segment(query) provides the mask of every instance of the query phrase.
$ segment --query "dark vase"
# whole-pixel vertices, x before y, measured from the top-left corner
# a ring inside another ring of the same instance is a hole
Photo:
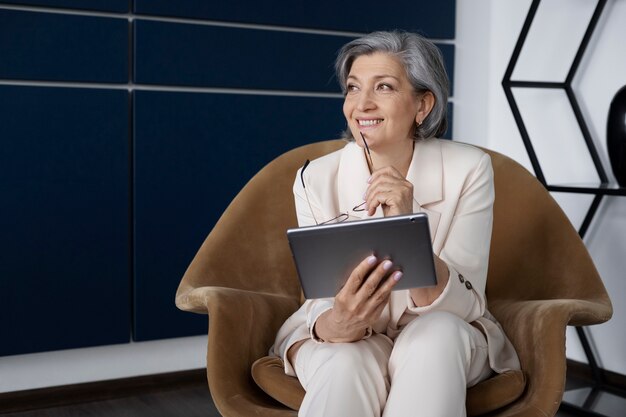
[[[615,95],[611,102],[608,116],[607,127],[607,145],[609,157],[614,175],[621,186],[626,186],[626,86],[623,86]]]

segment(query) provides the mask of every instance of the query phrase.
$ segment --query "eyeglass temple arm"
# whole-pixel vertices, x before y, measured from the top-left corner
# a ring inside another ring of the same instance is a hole
[[[305,183],[303,177],[303,175],[305,170],[308,166],[311,160],[307,159],[304,164],[300,172],[301,181],[304,189],[305,187],[306,189]]]

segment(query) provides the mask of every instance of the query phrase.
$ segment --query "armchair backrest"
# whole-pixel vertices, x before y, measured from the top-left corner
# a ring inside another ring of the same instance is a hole
[[[314,159],[338,149],[346,144],[341,139],[309,144],[292,150],[278,157],[263,168],[250,180],[234,199],[222,215],[190,264],[179,286],[176,298],[183,297],[195,288],[210,286],[226,287],[259,292],[265,292],[299,298],[301,291],[286,236],[286,228],[297,226],[292,188],[297,170],[302,166],[307,159]],[[220,276],[214,272],[228,270],[228,276]],[[229,268],[222,268],[226,263]]]
[[[518,163],[499,153],[484,149],[491,156],[494,172],[496,196],[487,293],[490,301],[514,299],[519,300],[570,298],[609,301],[606,292],[593,263],[583,243],[562,210],[537,179]],[[285,234],[286,229],[297,225],[292,190],[295,173],[307,159],[313,159],[334,151],[345,145],[344,140],[332,140],[306,145],[292,150],[276,158],[254,176],[229,205],[199,250],[182,279],[178,292],[179,297],[198,287],[219,286],[296,297],[300,297],[301,291]],[[214,272],[225,270],[219,266],[228,264],[229,276],[219,276]]]
[[[583,242],[560,207],[541,183],[521,165],[509,158],[496,152],[484,149],[490,155],[494,171],[495,191],[494,218],[487,288],[487,294],[490,301],[511,299],[522,300],[557,299],[580,299],[608,301],[608,296],[592,260]]]

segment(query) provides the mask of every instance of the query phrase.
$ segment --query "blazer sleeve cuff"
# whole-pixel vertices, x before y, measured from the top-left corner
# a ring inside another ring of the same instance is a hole
[[[316,314],[312,319],[309,325],[309,337],[314,341],[317,343],[324,343],[324,340],[318,337],[314,330],[315,330],[315,325],[320,316],[325,312],[331,309],[332,305],[330,306],[326,306],[326,308],[320,309],[316,313]]]
[[[469,322],[475,320],[482,315],[481,298],[477,293],[470,281],[448,263],[449,273],[449,278],[446,286],[440,296],[429,305],[425,306],[416,306],[407,290],[407,309],[411,314],[422,315],[432,311],[447,311],[455,314]]]
[[[284,370],[287,375],[295,377],[296,373],[294,367],[295,364],[292,364],[288,359],[288,354],[289,348],[299,341],[307,339],[307,333],[306,328],[303,326],[296,329],[291,335],[288,340],[285,344],[283,351],[282,357],[284,365]]]

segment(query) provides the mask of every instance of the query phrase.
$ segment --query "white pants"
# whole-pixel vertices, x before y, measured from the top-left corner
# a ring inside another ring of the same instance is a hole
[[[300,347],[295,360],[296,373],[306,393],[298,415],[302,417],[406,417],[462,417],[466,415],[465,406],[466,388],[486,379],[491,373],[489,365],[486,339],[480,331],[451,313],[433,312],[426,315],[417,317],[409,323],[394,342],[384,335],[376,334],[367,339],[351,343],[316,343],[310,339]]]

